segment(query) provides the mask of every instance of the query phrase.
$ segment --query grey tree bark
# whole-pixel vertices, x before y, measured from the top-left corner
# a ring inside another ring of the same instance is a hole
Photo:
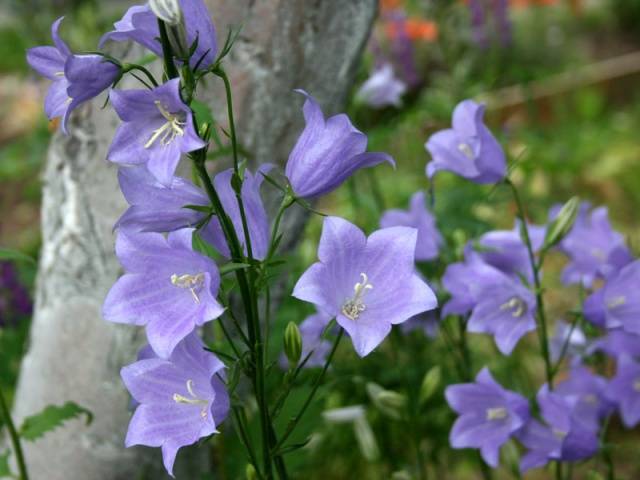
[[[124,449],[123,441],[128,421],[128,396],[120,382],[119,369],[133,360],[145,336],[141,328],[109,324],[99,317],[105,294],[121,272],[113,251],[112,226],[126,206],[116,184],[116,169],[104,159],[118,121],[114,114],[96,102],[81,109],[74,117],[70,136],[55,135],[49,149],[43,183],[42,228],[43,242],[37,282],[36,303],[29,349],[22,364],[14,411],[18,421],[50,404],[72,400],[90,409],[96,417],[92,425],[86,427],[81,420],[73,421],[25,448],[32,479],[71,480],[135,479],[151,464],[159,465],[157,449]],[[301,98],[291,90],[303,87],[317,98],[328,114],[342,107],[375,14],[376,0],[210,0],[211,8],[222,41],[227,24],[243,25],[243,31],[227,64],[235,89],[234,98],[240,140],[256,163],[271,162],[283,164],[302,127]],[[219,119],[226,118],[218,87],[207,92]],[[285,226],[292,233],[304,223],[303,215],[294,215]],[[193,471],[177,478],[197,478]],[[156,472],[147,478],[165,478]]]

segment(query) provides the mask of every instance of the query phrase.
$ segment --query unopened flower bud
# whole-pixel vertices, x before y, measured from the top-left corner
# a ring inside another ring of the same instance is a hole
[[[257,480],[257,473],[254,466],[251,464],[247,464],[245,471],[246,480]]]
[[[157,17],[168,25],[175,26],[179,25],[182,21],[182,11],[180,5],[179,0],[149,0],[149,6],[153,12]]]
[[[441,371],[440,366],[434,366],[426,373],[423,379],[420,390],[419,395],[419,401],[421,405],[430,399],[436,391],[441,381]]]
[[[578,197],[571,197],[563,206],[554,220],[550,224],[547,230],[544,243],[544,249],[547,249],[559,243],[571,230],[576,219],[580,205],[580,201]]]
[[[401,394],[390,390],[386,390],[376,384],[371,382],[366,385],[366,390],[374,405],[384,414],[392,418],[396,419],[400,419],[407,403],[407,397]]]
[[[302,351],[302,338],[298,326],[293,322],[289,322],[285,330],[284,337],[284,350],[291,367],[295,367],[298,363],[300,359]]]
[[[365,416],[363,416],[354,421],[354,432],[361,452],[364,458],[370,461],[374,461],[378,459],[380,453],[374,433]]]

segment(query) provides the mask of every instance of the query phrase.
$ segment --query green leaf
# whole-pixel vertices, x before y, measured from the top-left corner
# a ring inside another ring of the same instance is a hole
[[[190,209],[196,211],[204,213],[210,214],[212,210],[210,206],[198,205],[184,205],[182,208]]]
[[[9,462],[10,451],[6,450],[3,454],[0,454],[0,478],[8,477],[12,477],[13,475],[10,469]]]
[[[207,256],[211,258],[216,258],[216,253],[212,246],[204,240],[201,237],[198,232],[194,232],[192,239],[192,246],[194,250]]]
[[[49,405],[42,412],[26,418],[20,428],[19,433],[22,438],[28,441],[33,441],[41,437],[46,433],[59,427],[66,421],[77,417],[81,415],[87,415],[87,426],[92,422],[93,416],[90,411],[72,402],[68,402],[61,406]]]
[[[7,260],[20,261],[32,264],[32,265],[36,265],[36,260],[32,257],[26,254],[19,251],[0,247],[0,260]]]
[[[232,272],[237,270],[244,269],[250,267],[250,265],[245,263],[235,263],[231,262],[222,266],[219,270],[221,275],[224,275]]]
[[[196,100],[192,100],[191,105],[190,105],[195,115],[196,119],[196,125],[209,124],[213,124],[215,123],[213,115],[208,105],[200,101]]]
[[[308,445],[311,440],[311,437],[308,437],[307,439],[302,442],[281,447],[274,455],[285,455],[293,452],[302,448],[303,448]]]

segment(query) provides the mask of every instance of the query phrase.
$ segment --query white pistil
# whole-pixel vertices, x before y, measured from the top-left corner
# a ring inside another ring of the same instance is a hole
[[[567,436],[567,432],[557,429],[554,429],[552,430],[555,437],[561,440],[562,440]]]
[[[626,302],[626,297],[624,296],[617,296],[608,301],[607,304],[608,309],[613,309],[617,307],[619,307],[625,304]]]
[[[361,273],[362,282],[356,283],[354,287],[354,297],[345,302],[342,308],[342,313],[348,318],[355,321],[366,308],[366,306],[363,301],[364,294],[369,290],[373,288],[373,285],[369,284],[367,275],[365,273]]]
[[[178,115],[170,113],[161,103],[162,102],[156,100],[155,103],[162,116],[168,121],[156,130],[144,146],[144,148],[149,148],[159,139],[161,145],[165,146],[169,144],[178,136],[183,136],[185,132],[183,127],[186,125],[186,122],[181,121]]]
[[[199,273],[195,275],[186,274],[180,275],[174,274],[170,277],[171,283],[175,286],[180,288],[189,289],[196,303],[199,304],[200,300],[197,294],[197,290],[201,288],[204,282],[204,273]]]
[[[499,307],[501,311],[509,310],[514,318],[520,318],[526,313],[527,307],[526,303],[522,299],[518,297],[513,297]]]
[[[458,150],[470,160],[474,160],[474,153],[471,147],[468,143],[462,142],[457,145]]]
[[[191,405],[205,405],[202,410],[201,413],[202,418],[206,418],[207,414],[207,410],[206,406],[209,402],[207,400],[198,398],[193,389],[193,380],[189,379],[186,383],[186,387],[189,394],[191,398],[186,397],[180,394],[176,393],[173,394],[173,400],[177,403]]]
[[[490,421],[499,420],[505,420],[508,416],[508,410],[504,407],[497,407],[493,408],[488,408],[486,411],[486,419]]]
[[[54,73],[54,76],[60,77],[64,77],[65,75],[64,71],[59,71]]]

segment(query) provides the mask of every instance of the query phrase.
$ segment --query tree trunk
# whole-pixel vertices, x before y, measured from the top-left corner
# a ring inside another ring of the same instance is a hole
[[[104,159],[118,121],[111,109],[101,109],[99,100],[81,109],[73,118],[70,136],[55,135],[49,149],[43,184],[42,226],[43,242],[37,283],[36,304],[29,349],[24,359],[16,395],[15,414],[18,421],[52,403],[61,404],[70,399],[90,409],[96,417],[92,425],[86,427],[81,420],[74,420],[36,442],[24,445],[32,479],[67,480],[137,479],[144,469],[159,466],[158,449],[124,449],[123,441],[129,418],[127,394],[120,381],[119,368],[133,361],[144,338],[144,329],[107,323],[99,317],[105,294],[121,272],[113,251],[113,224],[126,207],[116,182],[116,168]],[[328,114],[339,110],[344,101],[375,14],[376,0],[237,0],[233,1],[211,0],[212,10],[222,44],[229,24],[243,25],[243,30],[226,65],[232,79],[240,142],[257,164],[269,161],[283,165],[302,127],[301,97],[291,90],[302,87],[314,95]],[[219,121],[227,117],[218,86],[207,92]],[[299,213],[288,220],[287,233],[300,228],[305,218]],[[197,478],[192,469],[178,478]],[[179,454],[177,469],[187,455]],[[148,478],[164,478],[154,472]]]

